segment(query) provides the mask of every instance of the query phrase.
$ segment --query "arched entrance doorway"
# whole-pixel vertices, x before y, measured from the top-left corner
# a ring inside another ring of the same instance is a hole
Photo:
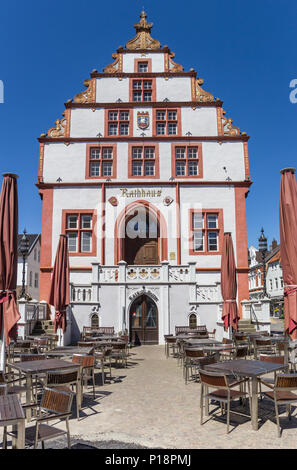
[[[158,242],[160,234],[159,225],[155,217],[147,208],[141,207],[141,210],[138,208],[133,211],[126,217],[125,224],[125,236],[122,247],[123,259],[130,265],[152,265],[159,264],[159,249]]]
[[[129,320],[130,329],[129,334],[130,338],[130,342],[135,345],[148,344],[158,344],[158,311],[157,307],[155,303],[149,296],[145,295],[140,295],[132,304],[130,308],[129,316]]]
[[[119,216],[115,225],[115,265],[121,260],[126,261],[128,265],[155,265],[168,258],[167,235],[166,223],[163,216],[155,206],[147,201],[136,201],[126,206]]]

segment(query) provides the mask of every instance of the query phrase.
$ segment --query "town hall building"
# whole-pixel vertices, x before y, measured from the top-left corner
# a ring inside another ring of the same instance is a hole
[[[152,24],[147,22],[147,14],[142,10],[139,22],[135,24],[136,36],[113,54],[113,62],[101,72],[93,70],[84,84],[86,89],[65,103],[65,110],[52,128],[40,136],[39,170],[37,186],[43,203],[42,212],[40,299],[48,301],[51,276],[60,233],[67,234],[69,251],[71,302],[69,313],[72,341],[77,340],[83,327],[92,325],[113,326],[116,332],[127,330],[133,342],[144,344],[164,343],[164,334],[174,333],[177,325],[206,325],[209,329],[222,328],[220,274],[223,234],[231,231],[236,259],[239,309],[241,300],[249,298],[246,220],[246,198],[251,184],[249,172],[248,136],[237,127],[224,111],[222,101],[203,88],[203,82],[194,69],[187,71],[173,60],[176,56],[170,49],[151,37]]]

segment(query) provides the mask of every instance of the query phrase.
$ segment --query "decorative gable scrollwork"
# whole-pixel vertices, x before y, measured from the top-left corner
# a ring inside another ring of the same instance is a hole
[[[182,72],[184,69],[185,68],[181,65],[174,62],[173,59],[175,57],[175,53],[172,52],[168,54],[168,71],[171,72]]]
[[[215,101],[214,97],[211,93],[206,91],[201,88],[201,85],[203,85],[204,81],[202,78],[198,78],[195,82],[195,86],[196,100],[199,102],[211,102]]]
[[[65,112],[62,113],[63,118],[61,119],[57,119],[55,122],[56,126],[50,129],[49,128],[48,135],[50,137],[56,137],[54,138],[61,137],[65,137],[66,133],[67,120],[65,116]]]
[[[226,111],[223,110],[222,113],[222,123],[224,136],[225,135],[237,136],[241,134],[239,128],[233,125],[233,120],[230,118],[225,117]]]
[[[114,62],[106,66],[103,70],[106,73],[118,73],[122,72],[122,54],[118,53],[115,53],[111,55],[114,60]]]
[[[87,103],[94,102],[95,100],[95,81],[91,79],[92,80],[85,80],[84,82],[84,86],[88,88],[84,91],[78,94],[74,97],[74,103]]]

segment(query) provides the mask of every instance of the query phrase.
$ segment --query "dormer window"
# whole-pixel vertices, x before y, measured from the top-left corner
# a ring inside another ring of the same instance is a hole
[[[138,62],[138,72],[143,73],[149,72],[148,71],[148,62]]]

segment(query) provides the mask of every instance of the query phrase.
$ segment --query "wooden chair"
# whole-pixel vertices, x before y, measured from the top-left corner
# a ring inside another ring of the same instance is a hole
[[[254,346],[254,359],[257,360],[258,358],[258,354],[267,353],[273,354],[275,353],[275,349],[270,339],[260,339],[254,338],[253,342]]]
[[[185,384],[187,384],[189,377],[189,368],[191,371],[191,377],[197,377],[198,374],[197,374],[199,363],[198,359],[204,357],[204,353],[203,350],[192,349],[190,348],[185,348],[184,351],[184,370]],[[194,375],[193,372],[193,368],[194,370]]]
[[[76,412],[77,418],[79,421],[79,413],[81,402],[81,392],[79,396],[79,381],[81,380],[80,375],[80,371],[76,369],[66,369],[64,370],[57,370],[51,371],[46,373],[45,387],[52,388],[61,391],[74,393],[72,389],[75,387],[76,403]]]
[[[208,332],[209,339],[210,338],[215,338],[216,329],[215,328],[210,332]]]
[[[71,409],[73,397],[73,393],[45,387],[42,396],[40,405],[35,404],[35,406],[38,410],[36,419],[35,417],[36,424],[25,429],[25,444],[37,448],[40,441],[44,450],[44,442],[47,440],[54,439],[63,435],[67,434],[67,442],[68,448],[71,448],[69,423],[69,419],[71,415]],[[66,430],[47,424],[48,422],[54,420],[65,420],[66,426]],[[15,438],[17,433],[13,431],[9,433],[5,432],[5,442],[7,439],[7,434]]]
[[[36,401],[37,397],[38,389],[43,388],[46,375],[45,373],[40,373],[42,374],[37,374],[32,376],[32,394]],[[46,360],[46,355],[44,354],[21,354],[20,357],[20,361],[22,362],[31,361]],[[25,380],[27,376],[22,376],[21,379]]]
[[[229,433],[230,421],[230,412],[237,414],[243,414],[230,410],[230,405],[231,401],[232,401],[244,398],[248,395],[250,400],[250,395],[245,392],[241,390],[237,391],[232,389],[236,386],[239,386],[246,383],[249,383],[247,379],[236,381],[230,384],[226,375],[206,371],[200,369],[199,373],[201,385],[200,406],[201,414],[201,419],[200,424],[203,425],[203,415],[204,399],[208,400],[207,401],[207,409],[209,405],[209,400],[213,400],[217,401],[221,403],[221,410],[223,414],[222,404],[227,404],[227,433]],[[210,392],[209,393],[209,388],[216,389]]]
[[[166,334],[168,335],[164,335],[165,347],[165,356],[168,357],[168,353],[167,348],[168,350],[168,345],[167,338],[169,337],[173,337],[173,334]]]
[[[168,337],[166,338],[167,346],[167,359],[170,355],[170,349],[172,352],[172,356],[175,357],[176,351],[176,338],[174,337]]]
[[[222,344],[230,344],[230,349],[226,349],[222,351],[220,351],[220,358],[222,358],[224,360],[229,360],[231,359],[233,355],[233,351],[231,347],[232,345],[233,347],[233,340],[225,338],[222,339]]]
[[[95,347],[95,343],[94,342],[84,341],[78,341],[77,344],[78,347],[83,348],[90,348]]]
[[[249,353],[249,349],[248,345],[242,346],[238,346],[236,343],[235,346],[235,351],[233,355],[233,359],[242,359],[242,358],[246,359]]]
[[[95,399],[95,378],[94,371],[95,357],[91,355],[75,354],[73,354],[72,361],[74,363],[78,364],[82,367],[81,372],[81,379],[82,393],[83,391],[83,387],[86,386],[87,388],[88,381],[92,379],[93,391],[93,395]]]
[[[259,358],[260,361],[262,361],[279,364],[285,364],[285,356],[281,355],[278,356],[269,354],[261,354]],[[260,399],[264,398],[263,397],[263,394],[261,388],[261,384],[265,385],[268,384],[268,386],[274,385],[275,383],[277,372],[274,372],[274,377],[265,377],[260,379],[262,380],[259,380],[259,387]],[[288,372],[289,366],[288,365],[284,371]]]
[[[113,344],[113,348],[112,352],[110,356],[112,359],[116,359],[115,360],[116,367],[118,365],[118,361],[120,360],[123,366],[127,367],[127,359],[126,344],[120,342],[116,344]]]
[[[111,361],[112,347],[103,347],[101,351],[96,351],[95,354],[95,369],[101,369],[102,377],[102,385],[104,385],[105,381],[105,372],[104,374],[105,364],[109,369],[110,374],[110,378],[112,377],[111,366]]]
[[[281,437],[281,432],[279,416],[278,409],[278,405],[286,405],[289,421],[291,418],[291,404],[296,403],[297,401],[297,394],[292,392],[297,390],[297,374],[276,374],[275,385],[271,385],[259,379],[259,383],[260,382],[264,384],[272,390],[263,393],[264,397],[271,401],[273,401],[275,406],[275,411],[277,426],[277,433],[278,437]]]

